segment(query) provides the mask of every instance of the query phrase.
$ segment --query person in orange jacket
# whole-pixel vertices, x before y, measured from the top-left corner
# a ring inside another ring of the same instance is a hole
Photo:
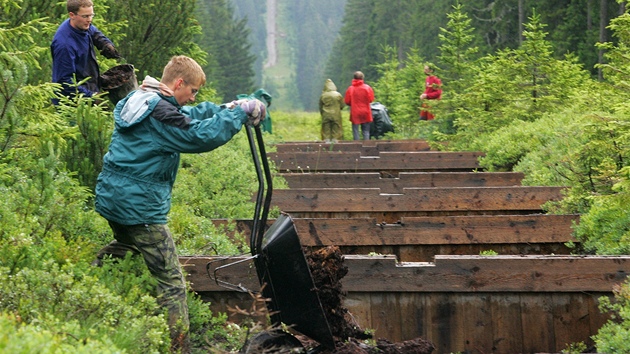
[[[374,101],[375,98],[373,89],[368,85],[364,83],[364,74],[360,71],[355,71],[351,86],[346,91],[344,98],[345,104],[350,107],[350,121],[352,122],[353,140],[360,140],[359,131],[359,125],[361,128],[363,140],[370,140],[370,124],[373,120],[370,102]]]
[[[424,65],[424,73],[427,75],[425,83],[425,91],[420,95],[420,99],[422,102],[420,114],[420,120],[432,120],[436,117],[428,109],[431,107],[427,104],[427,100],[438,100],[441,98],[442,90],[441,86],[442,86],[441,80],[433,74],[434,70],[432,66],[428,65]]]

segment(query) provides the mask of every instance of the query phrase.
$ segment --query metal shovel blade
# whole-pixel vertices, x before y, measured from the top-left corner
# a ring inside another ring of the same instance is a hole
[[[261,257],[254,259],[261,283],[266,285],[263,289],[263,295],[271,300],[268,307],[272,313],[271,319],[274,324],[284,323],[328,348],[334,349],[335,345],[333,337],[322,306],[295,227],[290,215],[282,214],[264,234],[262,244]]]

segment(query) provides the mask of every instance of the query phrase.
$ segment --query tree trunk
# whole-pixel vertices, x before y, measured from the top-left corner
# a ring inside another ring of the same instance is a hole
[[[593,26],[592,19],[592,0],[587,0],[587,30],[589,31],[591,30]]]
[[[600,15],[599,38],[599,42],[602,43],[606,42],[607,38],[606,33],[607,20],[608,16],[607,14],[608,0],[600,0]],[[601,65],[604,61],[604,51],[600,48],[598,61]],[[600,67],[598,70],[598,78],[601,82],[603,79],[603,75],[602,70]]]
[[[518,25],[519,41],[519,45],[522,45],[523,39],[523,32],[524,30],[523,25],[525,21],[524,6],[524,0],[518,0]]]

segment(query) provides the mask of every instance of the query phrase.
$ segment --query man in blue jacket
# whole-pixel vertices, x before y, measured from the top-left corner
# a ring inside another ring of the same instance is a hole
[[[98,48],[101,54],[108,58],[120,58],[119,54],[110,40],[92,24],[94,13],[92,0],[68,0],[66,5],[69,16],[57,29],[50,47],[52,56],[52,82],[62,84],[62,95],[72,97],[77,91],[87,97],[91,97],[100,91],[99,82],[100,72],[94,47]],[[73,83],[77,83],[89,77],[87,82],[75,88]]]
[[[193,107],[184,105],[195,100],[196,93],[206,80],[203,70],[193,59],[185,56],[174,56],[165,67],[160,81],[148,76],[144,80],[140,88],[118,102],[114,111],[115,127],[108,150],[103,159],[103,168],[97,180],[95,205],[97,212],[107,219],[116,239],[103,248],[97,255],[99,262],[106,254],[122,257],[128,252],[142,255],[149,270],[158,282],[158,300],[168,311],[172,350],[187,352],[187,336],[189,324],[185,281],[171,234],[166,224],[171,205],[171,192],[178,170],[181,153],[198,153],[210,151],[223,145],[239,132],[245,123],[255,125],[265,118],[266,106],[256,99],[235,101],[226,105],[218,106],[209,102],[203,102]]]

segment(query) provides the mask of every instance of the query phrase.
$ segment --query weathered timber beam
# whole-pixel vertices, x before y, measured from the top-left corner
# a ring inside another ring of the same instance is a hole
[[[272,198],[272,205],[277,206],[283,211],[288,213],[297,212],[393,212],[408,211],[412,212],[425,211],[478,211],[541,210],[541,205],[549,201],[556,201],[562,198],[561,187],[547,187],[513,186],[515,187],[443,188],[403,188],[403,194],[381,194],[379,189],[362,188],[300,189],[274,190]]]
[[[344,263],[348,268],[348,274],[341,280],[344,290],[350,292],[611,292],[614,285],[623,282],[630,273],[630,256],[450,256],[436,255],[434,262],[397,263],[395,256],[356,256],[346,255]],[[194,291],[231,291],[211,281],[206,272],[206,265],[211,261],[216,261],[217,257],[196,256],[198,257],[180,257],[180,261],[188,274],[188,278]],[[234,284],[239,284],[251,290],[259,290],[259,285],[256,271],[251,262],[241,262],[225,268],[219,272],[219,279]],[[243,258],[236,257],[226,261],[232,263]],[[212,269],[220,264],[212,263]]]
[[[282,173],[278,175],[287,181],[289,188],[295,189],[308,188],[380,188],[382,193],[402,193],[403,188],[414,187],[420,188],[439,187],[475,187],[498,186],[519,186],[524,176],[523,173],[517,172],[400,172],[397,177],[383,177],[377,172],[359,173]]]
[[[371,246],[375,245],[396,246],[431,245],[486,244],[490,246],[494,244],[554,243],[577,242],[571,235],[573,223],[579,222],[579,215],[572,215],[531,214],[533,215],[474,216],[405,217],[395,224],[380,224],[373,218],[332,219],[324,218],[293,218],[294,224],[301,242],[305,246]],[[236,220],[235,230],[247,236],[251,235],[252,220]],[[227,220],[215,220],[215,225],[225,225]],[[268,225],[272,224],[274,220],[269,220]]]
[[[342,141],[337,143],[315,142],[295,142],[283,143],[275,145],[276,151],[280,153],[289,152],[302,152],[325,151],[358,151],[365,155],[376,155],[382,151],[426,151],[430,150],[430,145],[424,140],[371,140],[366,142],[360,141]]]
[[[357,172],[391,170],[402,171],[432,171],[441,170],[472,171],[481,168],[477,160],[484,154],[476,152],[445,152],[435,151],[413,152],[380,152],[378,156],[363,156],[358,152],[346,152],[324,151],[317,152],[267,153],[268,158],[274,162],[279,172],[295,171],[300,172]]]

